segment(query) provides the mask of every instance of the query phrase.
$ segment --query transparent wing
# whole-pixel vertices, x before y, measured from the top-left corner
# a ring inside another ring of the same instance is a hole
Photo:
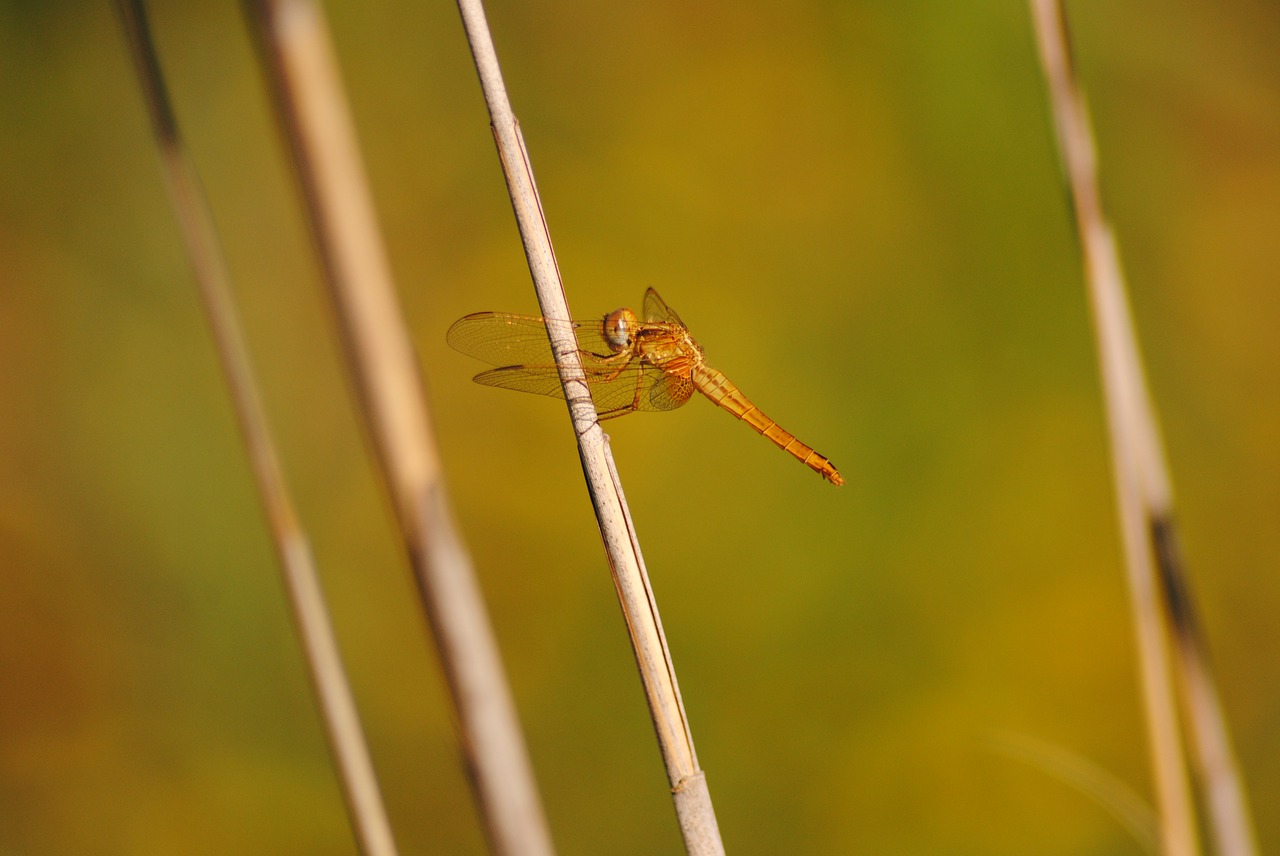
[[[664,411],[678,408],[690,399],[695,387],[690,380],[665,373],[655,367],[632,360],[626,363],[607,365],[595,362],[584,362],[588,388],[600,419],[613,418],[637,411]],[[550,364],[509,366],[488,370],[477,375],[473,380],[483,385],[564,399],[564,393],[556,366]]]
[[[446,335],[447,343],[461,352],[494,366],[509,366],[525,364],[545,365],[554,363],[547,331],[548,326],[562,326],[572,331],[585,360],[602,360],[614,355],[603,334],[603,321],[549,321],[538,317],[503,313],[485,312],[465,316],[451,326]]]
[[[681,406],[689,400],[696,388],[691,379],[664,373],[660,381],[653,383],[649,391],[649,407],[642,408],[657,411],[673,410]]]
[[[685,329],[684,324],[676,312],[667,305],[654,288],[650,287],[646,292],[643,307],[645,321],[671,323]]]
[[[604,337],[602,321],[558,322],[535,317],[501,313],[477,313],[463,318],[450,327],[446,337],[449,344],[465,354],[498,367],[478,374],[474,380],[483,385],[560,398],[564,396],[547,335],[547,325],[563,324],[575,334],[593,401],[601,418],[613,418],[636,410],[659,411],[671,410],[686,403],[694,389],[692,382],[666,373],[652,365],[614,353]]]

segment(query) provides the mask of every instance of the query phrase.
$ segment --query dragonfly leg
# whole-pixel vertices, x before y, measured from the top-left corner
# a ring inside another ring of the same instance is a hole
[[[636,356],[632,351],[627,350],[604,357],[590,352],[579,350],[588,379],[587,384],[595,383],[608,384],[618,379],[632,363]],[[632,402],[606,411],[597,411],[597,421],[615,418],[633,412],[638,409],[643,378],[637,374],[635,392]]]
[[[637,372],[635,386],[631,410],[638,410],[640,406],[640,400],[642,393],[643,375]]]
[[[600,363],[611,366],[616,363],[618,368],[604,378],[605,383],[612,382],[618,378],[631,362],[633,355],[629,352],[624,352],[599,360]]]

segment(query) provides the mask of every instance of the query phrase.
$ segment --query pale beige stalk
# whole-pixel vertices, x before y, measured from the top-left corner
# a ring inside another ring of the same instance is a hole
[[[396,848],[357,713],[306,536],[300,527],[282,471],[234,304],[228,274],[207,203],[188,149],[181,138],[150,34],[142,0],[117,0],[117,6],[150,117],[171,199],[207,317],[279,559],[286,590],[352,823],[361,852],[369,856],[395,856]]]
[[[305,199],[313,233],[343,336],[348,363],[395,512],[447,679],[469,772],[490,846],[495,853],[543,856],[553,849],[511,696],[471,563],[452,521],[416,358],[395,291],[328,32],[318,6],[310,0],[252,0],[247,5],[258,31],[267,75]]]
[[[662,627],[622,488],[587,388],[575,340],[568,324],[547,324],[588,486],[626,621],[664,761],[687,853],[710,856],[724,852],[703,770],[699,769],[692,739]],[[568,321],[571,317],[523,138],[509,102],[480,0],[459,0],[459,6],[490,114],[492,127],[543,318]]]
[[[1126,296],[1126,288],[1113,235],[1104,215],[1098,185],[1095,148],[1086,103],[1073,67],[1063,8],[1058,0],[1031,0],[1031,8],[1084,258],[1107,411],[1118,515],[1124,545],[1161,824],[1162,852],[1182,856],[1199,852],[1194,809],[1186,779],[1182,737],[1170,684],[1170,655],[1159,599],[1162,595],[1174,636],[1173,669],[1188,713],[1195,766],[1207,802],[1210,832],[1220,856],[1253,856],[1256,850],[1244,792],[1186,586],[1173,513],[1171,482]]]

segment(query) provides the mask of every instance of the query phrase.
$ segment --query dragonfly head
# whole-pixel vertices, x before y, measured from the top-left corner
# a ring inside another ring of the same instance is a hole
[[[639,326],[639,321],[634,311],[628,308],[622,308],[609,313],[605,318],[603,324],[604,338],[614,353],[622,353],[631,349],[634,344]]]

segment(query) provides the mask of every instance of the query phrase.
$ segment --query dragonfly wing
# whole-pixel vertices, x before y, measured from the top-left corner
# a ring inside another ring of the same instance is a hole
[[[677,408],[688,400],[694,389],[691,381],[666,374],[653,367],[648,367],[638,362],[607,366],[588,361],[584,366],[588,387],[598,414],[602,419],[615,418],[638,410],[663,411]],[[475,376],[475,382],[487,386],[559,398],[565,398],[556,365],[509,366],[488,370]]]
[[[601,419],[615,418],[639,410],[663,410],[672,408],[656,406],[652,398],[652,391],[661,384],[666,376],[663,372],[638,360],[633,360],[623,364],[594,364],[585,366],[589,388],[598,414]]]
[[[468,315],[451,326],[446,337],[449,344],[461,352],[498,367],[475,375],[475,381],[483,385],[564,399],[564,393],[552,355],[547,332],[549,325],[564,324],[575,336],[587,383],[600,418],[614,418],[637,410],[664,411],[679,407],[689,399],[694,388],[690,380],[671,375],[648,362],[615,352],[605,336],[603,321],[577,322],[555,322],[531,316],[487,312]]]
[[[643,308],[645,320],[651,322],[671,323],[684,328],[685,326],[676,312],[667,305],[654,288],[650,287],[646,291]]]
[[[561,326],[573,332],[584,361],[603,360],[614,354],[604,334],[603,321],[550,321],[538,317],[504,313],[484,312],[465,316],[450,327],[446,335],[447,342],[458,351],[492,365],[501,367],[525,365],[546,366],[554,363],[547,328]]]
[[[451,346],[465,354],[495,366],[508,366],[522,364],[546,365],[554,362],[552,355],[545,320],[536,317],[502,313],[484,312],[466,316],[454,323],[447,332],[446,339]]]
[[[688,401],[695,389],[692,379],[664,373],[661,378],[657,380],[652,384],[648,394],[649,406],[644,408],[648,410],[663,411],[676,409]]]
[[[563,388],[555,365],[547,366],[511,366],[487,370],[475,376],[473,381],[483,385],[529,393],[564,398]]]

